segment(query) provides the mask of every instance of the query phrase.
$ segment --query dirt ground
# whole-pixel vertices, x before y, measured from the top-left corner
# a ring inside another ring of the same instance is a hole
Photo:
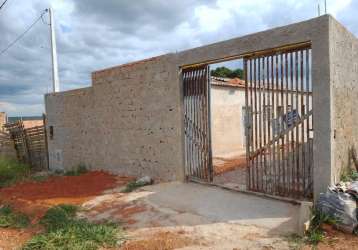
[[[220,175],[226,172],[231,171],[232,171],[239,168],[242,169],[242,168],[246,168],[246,155],[238,155],[240,156],[230,158],[218,157],[214,157],[213,159],[214,171],[214,175]]]
[[[325,234],[325,240],[317,245],[315,249],[320,250],[351,250],[358,249],[358,236],[351,234],[347,234],[339,231],[332,228],[332,226],[326,225],[324,226]],[[308,246],[304,246],[302,250],[309,250],[313,247]]]
[[[226,249],[230,250],[257,249],[290,249],[290,245],[286,238],[281,235],[272,233],[269,229],[248,223],[242,223],[225,218],[221,219],[214,215],[205,216],[179,206],[174,208],[167,205],[167,201],[159,202],[159,196],[155,196],[158,190],[166,190],[169,186],[154,185],[149,188],[143,188],[127,194],[119,191],[134,178],[117,176],[102,172],[90,172],[80,176],[63,176],[51,177],[47,180],[42,182],[29,182],[21,183],[9,188],[0,189],[0,204],[11,204],[16,210],[21,211],[29,215],[34,225],[49,207],[62,203],[81,205],[79,216],[95,221],[111,220],[122,224],[129,240],[119,249],[123,250],[165,250],[180,249],[184,250],[207,249]],[[13,229],[0,229],[0,250],[17,249],[41,229],[35,226],[31,226],[26,229],[17,230]],[[358,242],[356,237],[331,231],[327,233],[332,237],[324,243],[319,245],[319,249],[354,249]]]

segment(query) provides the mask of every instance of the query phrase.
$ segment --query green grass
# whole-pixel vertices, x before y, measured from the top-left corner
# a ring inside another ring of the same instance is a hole
[[[131,181],[131,183],[130,181],[122,191],[124,193],[128,193],[133,191],[137,189],[146,185],[147,184],[139,183],[135,182],[137,181]]]
[[[40,222],[45,227],[45,233],[34,236],[31,240],[27,242],[23,248],[25,250],[38,250],[43,249],[56,250],[54,249],[65,250],[75,249],[82,250],[91,250],[98,249],[102,247],[114,247],[124,241],[123,233],[117,224],[109,223],[104,223],[100,224],[92,223],[84,219],[77,219],[75,216],[78,209],[76,206],[68,205],[60,205],[49,209]]]
[[[30,172],[30,167],[25,164],[18,162],[17,160],[3,157],[0,157],[0,188],[8,186],[18,181],[23,180],[29,176]]]
[[[13,209],[9,206],[4,206],[0,208],[0,227],[3,228],[23,228],[28,226],[30,222],[29,218],[25,215],[21,213],[17,213],[13,211]]]
[[[76,206],[63,204],[64,205],[59,205],[49,209],[41,220],[40,223],[44,226],[47,231],[52,231],[66,227],[66,224],[70,221],[72,221],[75,216],[78,209]]]
[[[66,171],[64,174],[64,175],[69,176],[78,176],[84,174],[88,172],[87,168],[84,164],[80,164],[77,166],[72,170]]]
[[[323,224],[336,225],[339,221],[335,218],[324,213],[318,210],[312,210],[312,218],[310,223],[310,227],[306,234],[305,239],[306,242],[313,245],[316,245],[324,239],[324,231],[322,230],[322,226]]]
[[[337,219],[330,216],[318,210],[313,210],[311,211],[312,215],[310,223],[310,226],[308,230],[305,234],[306,235],[302,237],[298,235],[291,235],[287,237],[287,239],[289,243],[290,249],[298,250],[299,249],[306,245],[311,245],[313,250],[314,249],[315,249],[318,243],[323,241],[325,238],[325,234],[322,228],[323,223],[324,224],[334,225],[339,222]]]

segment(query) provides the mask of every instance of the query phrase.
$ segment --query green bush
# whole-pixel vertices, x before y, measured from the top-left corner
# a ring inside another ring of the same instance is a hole
[[[18,162],[17,160],[3,157],[0,157],[0,188],[3,187],[8,186],[20,180],[22,180],[26,178],[30,173],[30,169],[28,165]]]
[[[3,228],[23,228],[28,226],[30,222],[29,218],[25,215],[21,213],[15,213],[11,207],[9,206],[4,206],[0,208],[0,227]]]
[[[60,205],[49,209],[41,221],[41,223],[45,228],[45,233],[34,236],[23,248],[25,250],[55,249],[64,250],[76,249],[87,250],[97,249],[101,247],[114,247],[124,241],[123,233],[116,224],[108,223],[97,224],[89,222],[84,219],[80,219],[74,218],[78,209],[76,206],[68,205]]]

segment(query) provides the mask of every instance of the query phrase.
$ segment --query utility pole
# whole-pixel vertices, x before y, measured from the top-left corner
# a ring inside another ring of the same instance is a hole
[[[327,14],[327,1],[325,0],[324,2],[325,10],[325,14]]]
[[[57,51],[55,33],[55,28],[54,21],[53,12],[51,8],[49,8],[48,11],[49,11],[50,21],[51,40],[52,58],[52,69],[53,89],[53,93],[58,92],[60,91],[58,70]]]
[[[320,3],[318,1],[318,15],[319,17],[321,13],[320,12]]]

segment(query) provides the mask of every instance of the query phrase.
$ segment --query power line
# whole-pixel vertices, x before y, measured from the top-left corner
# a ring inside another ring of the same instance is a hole
[[[1,4],[0,9],[5,5],[8,0],[6,0]]]
[[[0,56],[4,53],[14,45],[23,37],[24,37],[25,34],[32,29],[37,22],[42,19],[43,15],[49,11],[46,9],[30,26],[19,36],[11,43],[4,49],[0,52]]]

